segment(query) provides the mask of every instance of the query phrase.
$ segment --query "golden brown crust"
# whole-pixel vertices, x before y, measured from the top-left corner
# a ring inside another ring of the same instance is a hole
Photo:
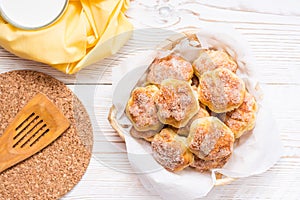
[[[246,90],[243,80],[229,70],[224,68],[219,68],[205,73],[201,76],[198,90],[199,96],[199,100],[211,110],[214,112],[219,113],[227,112],[239,107],[243,102]]]
[[[177,135],[172,129],[167,128],[163,129],[162,129],[160,133],[154,136],[154,138],[151,144],[153,153],[153,156],[157,162],[163,166],[166,169],[173,172],[179,171],[185,168],[190,165],[193,161],[194,157],[192,153],[189,150],[186,144],[186,138]]]
[[[187,82],[174,79],[165,79],[161,84],[160,90],[155,101],[158,109],[158,117],[160,121],[164,124],[168,124],[176,128],[184,127],[188,122],[199,110],[199,105],[198,100],[195,93],[192,88]]]
[[[225,119],[224,122],[233,132],[235,134],[235,138],[239,138],[245,132],[253,129],[255,125],[256,116],[257,108],[257,104],[254,97],[250,94],[247,91],[243,102],[240,107],[230,112],[226,113]]]
[[[226,68],[234,73],[235,73],[238,67],[236,63],[225,51],[215,50],[208,50],[210,49],[201,51],[199,57],[193,62],[193,66],[196,76],[201,77],[201,75],[208,71],[211,71],[218,68]]]
[[[208,171],[212,169],[218,168],[222,168],[227,162],[229,159],[231,155],[229,155],[227,156],[222,158],[211,160],[203,160],[199,158],[196,156],[194,156],[194,161],[190,166],[194,168],[198,171],[203,172]]]
[[[213,160],[223,158],[231,154],[233,150],[234,139],[234,135],[230,129],[222,122],[218,118],[214,117],[202,117],[204,118],[197,119],[193,122],[191,126],[189,135],[187,139],[188,144],[190,151],[194,153],[198,157],[204,160]]]
[[[173,54],[163,58],[156,58],[150,66],[149,69],[150,69],[148,74],[147,75],[147,81],[150,83],[159,85],[162,81],[166,79],[171,78],[184,81],[189,81],[193,76],[193,69],[192,65],[181,57]]]
[[[157,114],[157,109],[155,103],[155,99],[156,95],[159,90],[156,86],[152,85],[144,87],[139,87],[134,89],[128,102],[126,108],[126,113],[128,117],[131,121],[133,125],[136,130],[141,131],[159,130],[161,129],[163,125],[159,120]]]

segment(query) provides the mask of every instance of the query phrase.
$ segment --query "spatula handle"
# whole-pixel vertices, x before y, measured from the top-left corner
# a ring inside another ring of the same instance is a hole
[[[7,141],[7,137],[4,133],[0,138],[0,174],[5,170],[8,168],[6,160],[6,156],[8,152],[7,151],[7,144],[6,139]]]
[[[4,171],[9,168],[8,165],[7,167],[5,163],[0,163],[0,174]]]
[[[18,155],[12,154],[14,153],[9,152],[9,149],[7,147],[7,136],[10,134],[6,134],[6,131],[0,139],[0,174],[7,169],[17,163],[18,159]]]
[[[9,162],[6,161],[8,152],[5,152],[8,150],[4,149],[1,149],[1,146],[0,148],[0,174],[11,166],[11,164],[9,164]]]

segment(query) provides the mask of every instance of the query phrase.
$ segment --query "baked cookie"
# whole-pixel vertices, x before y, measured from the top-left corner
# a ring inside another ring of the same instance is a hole
[[[225,120],[224,118],[224,123],[231,129],[235,136],[235,138],[239,138],[245,132],[253,129],[255,125],[256,116],[257,108],[257,104],[255,99],[252,95],[247,92],[246,92],[244,100],[241,106],[230,112],[226,113]]]
[[[173,54],[172,54],[160,59],[156,58],[150,66],[149,68],[149,72],[147,75],[147,82],[154,84],[161,84],[162,81],[169,78],[186,81],[190,81],[193,76],[193,69],[192,65],[181,57]]]
[[[193,161],[194,157],[192,153],[189,150],[186,144],[186,138],[184,137],[178,136],[172,129],[166,128],[161,130],[160,134],[155,135],[151,143],[152,150],[153,152],[153,156],[157,162],[163,166],[166,169],[173,172],[179,171],[185,168],[190,165]]]
[[[204,117],[208,117],[209,115],[209,114],[205,108],[205,107],[200,105],[200,108],[197,114],[192,117],[189,121],[186,126],[183,127],[176,130],[176,133],[183,136],[187,136],[189,135],[190,127],[194,120]]]
[[[159,133],[160,130],[156,130],[140,131],[136,130],[133,126],[130,130],[131,137],[132,135],[135,138],[143,139],[147,141],[152,141],[154,136],[158,133]]]
[[[236,63],[225,51],[219,50],[208,50],[210,49],[201,51],[199,57],[193,62],[193,66],[195,74],[200,78],[202,74],[203,74],[208,71],[211,71],[218,68],[226,68],[234,73],[235,73],[238,67]]]
[[[160,130],[163,126],[163,125],[159,120],[157,115],[157,111],[158,111],[155,104],[155,98],[159,90],[156,86],[152,85],[148,85],[150,86],[142,87],[138,87],[133,90],[131,94],[131,96],[127,104],[126,109],[126,114],[132,123],[134,127],[137,131],[151,131],[149,130],[155,131]]]
[[[203,172],[208,171],[212,169],[218,168],[222,168],[227,162],[229,159],[231,155],[229,155],[227,156],[222,158],[211,160],[203,160],[199,158],[196,156],[194,156],[194,162],[191,163],[190,166],[191,167],[195,168],[198,171]]]
[[[220,113],[227,112],[239,107],[242,103],[244,99],[245,93],[246,92],[245,85],[242,79],[241,79],[235,74],[229,70],[225,68],[219,68],[212,71],[206,72],[201,76],[198,89],[199,99],[204,105],[208,106],[209,109],[216,113]]]
[[[182,81],[174,79],[165,79],[161,84],[159,92],[155,101],[158,109],[158,113],[157,114],[160,121],[164,124],[168,124],[176,128],[184,127],[189,121],[199,110],[199,103],[197,98],[197,94],[193,90],[189,83]]]
[[[226,157],[232,153],[233,149],[234,139],[234,135],[230,129],[222,122],[218,118],[214,117],[205,117],[203,118],[197,119],[193,122],[191,126],[189,135],[187,139],[189,149],[193,153],[198,157],[203,160],[213,160],[220,159]]]

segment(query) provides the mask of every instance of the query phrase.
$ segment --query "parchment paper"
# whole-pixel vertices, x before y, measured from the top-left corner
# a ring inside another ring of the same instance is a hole
[[[204,48],[212,47],[226,50],[237,62],[239,66],[238,74],[245,82],[248,91],[255,96],[258,103],[259,109],[257,115],[256,125],[253,131],[242,136],[239,141],[235,144],[233,153],[230,159],[222,169],[215,169],[210,173],[201,173],[189,168],[185,169],[178,173],[173,173],[169,172],[160,166],[152,157],[149,143],[131,137],[129,131],[131,126],[130,122],[124,113],[125,108],[131,92],[134,87],[141,82],[140,77],[142,77],[153,60],[155,56],[163,54],[156,50],[145,51],[128,59],[118,67],[113,69],[113,103],[117,110],[117,119],[120,124],[129,126],[124,131],[125,139],[129,161],[136,172],[145,188],[155,194],[159,194],[164,199],[195,199],[205,196],[213,187],[216,181],[215,172],[219,172],[226,176],[234,178],[246,177],[264,172],[274,165],[280,157],[282,153],[282,147],[277,126],[262,98],[262,92],[259,88],[254,75],[260,71],[255,71],[255,62],[247,45],[240,34],[234,30],[229,28],[218,28],[206,26],[198,30],[197,36]],[[200,49],[189,45],[188,40],[184,40],[173,49],[174,52],[178,53],[188,60],[193,61],[196,57]]]

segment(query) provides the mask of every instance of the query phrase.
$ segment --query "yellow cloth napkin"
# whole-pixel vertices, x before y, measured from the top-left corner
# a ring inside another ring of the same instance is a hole
[[[53,24],[45,28],[34,30],[22,30],[14,27],[6,22],[0,16],[0,45],[12,53],[20,57],[48,64],[59,70],[68,74],[72,74],[77,72],[84,67],[115,53],[123,46],[130,37],[133,28],[124,14],[129,4],[129,0],[69,0],[67,8],[62,16]]]

